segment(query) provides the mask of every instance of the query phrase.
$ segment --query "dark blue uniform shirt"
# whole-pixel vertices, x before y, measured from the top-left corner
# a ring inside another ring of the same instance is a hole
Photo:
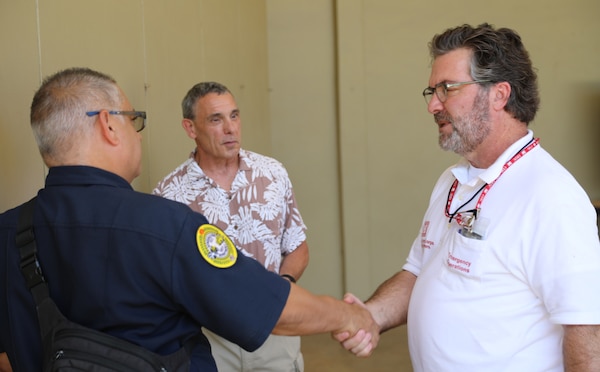
[[[177,350],[190,338],[198,334],[202,325],[252,352],[262,344],[277,322],[289,295],[289,283],[263,268],[259,263],[240,254],[235,264],[228,268],[217,268],[205,260],[199,252],[196,240],[198,227],[208,222],[205,218],[182,204],[151,195],[135,192],[125,180],[114,174],[96,168],[81,166],[52,167],[47,177],[45,188],[39,191],[34,222],[39,261],[50,289],[50,295],[64,314],[73,321],[123,338],[161,354],[167,354]],[[0,214],[0,351],[7,351],[14,371],[41,371],[41,341],[34,303],[19,267],[19,252],[14,244],[19,207]],[[217,371],[207,342],[204,338],[193,350],[192,371]]]

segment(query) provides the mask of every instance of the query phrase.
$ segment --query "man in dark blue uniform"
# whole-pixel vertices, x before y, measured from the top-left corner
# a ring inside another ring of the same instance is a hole
[[[354,334],[361,329],[378,337],[377,326],[365,309],[325,296],[316,296],[266,270],[255,261],[238,254],[228,237],[186,206],[163,198],[135,192],[129,184],[141,173],[141,131],[145,124],[145,112],[135,111],[113,78],[93,70],[77,68],[62,71],[46,79],[34,97],[31,109],[31,125],[43,159],[49,170],[45,186],[39,193],[33,221],[42,269],[49,284],[50,294],[64,314],[72,320],[130,341],[160,354],[167,354],[177,350],[188,340],[198,335],[202,325],[250,351],[259,347],[270,333],[289,335],[344,331]],[[14,371],[39,371],[41,367],[41,341],[34,302],[19,268],[19,252],[15,244],[15,234],[20,206],[0,214],[0,351],[7,354]],[[217,371],[205,338],[192,349],[192,371]]]

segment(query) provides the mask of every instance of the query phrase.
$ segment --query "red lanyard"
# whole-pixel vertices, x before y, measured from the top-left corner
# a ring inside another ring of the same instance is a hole
[[[480,192],[482,192],[476,204],[475,209],[464,212],[472,212],[476,218],[478,212],[485,197],[491,188],[507,169],[529,152],[539,144],[539,138],[533,139],[504,164],[499,175],[495,180],[488,184],[486,184],[465,203],[456,209],[456,211],[452,214],[449,213],[451,204],[458,186],[458,180],[455,179],[449,191],[446,208],[445,209],[445,215],[450,218],[449,222],[451,222],[453,218],[456,219],[457,223],[462,226],[464,223],[463,216],[458,211],[471,201]]]

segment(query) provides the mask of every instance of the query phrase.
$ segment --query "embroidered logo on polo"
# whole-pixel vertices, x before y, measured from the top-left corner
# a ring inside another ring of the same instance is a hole
[[[220,229],[214,225],[204,224],[198,228],[196,236],[198,249],[203,258],[210,264],[219,268],[227,268],[232,266],[237,261],[237,250],[230,238]]]

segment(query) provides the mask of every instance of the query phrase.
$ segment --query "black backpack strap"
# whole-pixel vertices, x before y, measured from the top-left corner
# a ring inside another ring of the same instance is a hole
[[[21,256],[20,266],[28,287],[32,293],[34,299],[38,307],[45,297],[49,297],[49,292],[47,284],[43,276],[42,271],[37,258],[37,249],[33,227],[33,216],[37,197],[34,197],[23,205],[20,210],[16,238],[16,244],[20,251],[20,258]]]

